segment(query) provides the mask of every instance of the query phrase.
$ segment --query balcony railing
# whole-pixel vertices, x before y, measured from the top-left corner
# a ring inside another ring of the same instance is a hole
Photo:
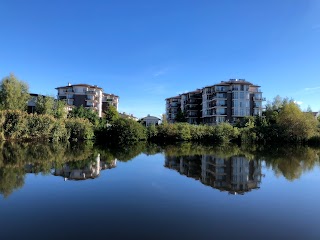
[[[93,95],[91,94],[95,95],[97,92],[93,90],[89,90],[85,92],[87,93],[85,94],[88,94]]]

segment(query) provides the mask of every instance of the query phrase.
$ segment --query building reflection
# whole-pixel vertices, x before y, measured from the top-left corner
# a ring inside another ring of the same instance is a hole
[[[115,168],[117,163],[117,159],[111,160],[113,161],[108,161],[108,162],[100,160],[100,154],[98,154],[94,161],[91,161],[81,166],[77,166],[77,162],[70,163],[66,163],[60,168],[55,168],[53,174],[53,175],[58,176],[62,176],[66,182],[66,180],[80,180],[93,179],[97,178],[100,174],[101,171],[104,170],[108,169]]]
[[[197,156],[188,156],[178,157],[166,156],[165,161],[165,167],[167,168],[176,170],[181,174],[195,179],[200,181],[204,184],[220,190],[221,191],[226,191],[230,194],[244,194],[254,189],[260,188],[261,178],[261,160],[249,160],[242,156],[235,156],[227,158],[223,158],[212,155],[199,155]]]
[[[50,164],[49,169],[53,175],[63,177],[65,181],[68,180],[81,180],[92,179],[97,178],[102,170],[111,169],[116,167],[117,163],[117,159],[105,161],[101,160],[99,153],[93,160],[85,161],[79,161],[67,162],[62,165],[58,167]],[[25,164],[24,169],[24,173],[36,173],[41,172],[45,169],[39,168],[38,164],[34,164],[28,163],[30,164]]]

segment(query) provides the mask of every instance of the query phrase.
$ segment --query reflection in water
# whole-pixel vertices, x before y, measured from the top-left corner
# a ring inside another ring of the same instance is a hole
[[[117,158],[107,150],[94,148],[92,144],[89,143],[72,145],[29,143],[16,144],[12,143],[3,143],[0,147],[0,193],[5,197],[9,196],[13,191],[23,187],[25,180],[26,173],[40,174],[45,175],[52,174],[56,176],[61,176],[67,179],[77,180],[94,179],[100,175],[101,170],[110,169],[116,167],[117,162]]]
[[[67,180],[76,180],[93,179],[99,176],[102,170],[109,169],[116,167],[118,161],[126,162],[131,160],[143,152],[147,156],[162,152],[165,156],[165,167],[175,170],[182,174],[200,181],[204,184],[223,191],[227,191],[232,194],[243,194],[253,189],[259,188],[261,181],[261,166],[262,162],[267,168],[272,169],[276,176],[284,176],[289,182],[300,178],[304,172],[311,171],[319,162],[319,150],[302,146],[294,146],[282,148],[276,147],[254,146],[240,147],[236,145],[216,146],[205,146],[188,143],[175,146],[164,146],[150,145],[142,142],[135,145],[119,149],[95,146],[91,142],[73,145],[33,143],[23,143],[17,144],[5,142],[0,142],[0,193],[5,197],[9,196],[13,191],[23,187],[27,173],[61,176]]]
[[[182,174],[200,181],[204,184],[223,191],[227,191],[231,194],[243,194],[252,190],[253,189],[258,189],[261,182],[261,160],[249,160],[242,156],[236,156],[225,158],[213,155],[203,154],[205,155],[187,156],[178,157],[170,156],[165,156],[165,167],[175,170]]]
[[[111,169],[116,167],[117,159],[115,159],[110,162],[101,161],[100,158],[100,154],[98,154],[95,160],[96,161],[91,161],[88,163],[82,164],[82,166],[78,166],[74,164],[70,163],[68,163],[64,164],[61,168],[55,168],[54,173],[52,173],[56,176],[60,176],[64,177],[64,180],[80,180],[93,179],[99,176],[101,170]]]

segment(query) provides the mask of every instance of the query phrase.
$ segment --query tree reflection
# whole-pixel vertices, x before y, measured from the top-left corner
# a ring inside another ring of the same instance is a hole
[[[275,146],[265,146],[259,150],[256,154],[256,156],[265,160],[267,167],[272,169],[278,177],[282,175],[288,180],[292,181],[301,177],[301,175],[305,172],[311,171],[314,167],[319,165],[319,157],[320,149],[311,148],[306,146],[297,145],[299,146],[281,146],[283,147]]]
[[[315,166],[319,165],[319,150],[304,146],[266,146],[244,145],[240,147],[236,145],[207,146],[185,143],[178,146],[164,146],[165,158],[165,167],[174,169],[183,175],[199,180],[204,184],[222,190],[226,190],[232,193],[243,193],[252,189],[259,188],[262,174],[261,169],[261,165],[264,160],[267,167],[272,169],[277,176],[284,176],[287,180],[292,181],[301,177],[304,172],[312,170]]]
[[[210,146],[187,143],[163,146],[142,142],[132,145],[117,147],[96,146],[91,142],[78,143],[74,144],[22,143],[0,142],[0,193],[5,197],[23,186],[26,173],[41,174],[53,174],[69,179],[79,180],[99,177],[100,171],[115,167],[118,161],[128,162],[142,153],[149,155],[160,153],[165,154],[165,167],[176,170],[181,174],[198,180],[207,185],[223,191],[242,194],[246,192],[259,187],[260,183],[262,161],[269,168],[273,170],[277,176],[282,176],[291,181],[300,178],[304,172],[310,171],[319,164],[319,158],[320,150],[303,146],[266,146],[244,145],[240,146],[231,144]]]

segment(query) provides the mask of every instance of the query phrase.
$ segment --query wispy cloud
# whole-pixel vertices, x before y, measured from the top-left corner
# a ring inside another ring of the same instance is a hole
[[[168,68],[165,68],[154,72],[153,75],[155,77],[157,77],[167,74],[168,70]]]
[[[143,87],[144,91],[149,94],[156,95],[161,95],[166,93],[166,86],[162,84],[158,83],[149,83]]]
[[[308,92],[312,92],[320,90],[320,86],[316,87],[308,88],[303,89]]]

